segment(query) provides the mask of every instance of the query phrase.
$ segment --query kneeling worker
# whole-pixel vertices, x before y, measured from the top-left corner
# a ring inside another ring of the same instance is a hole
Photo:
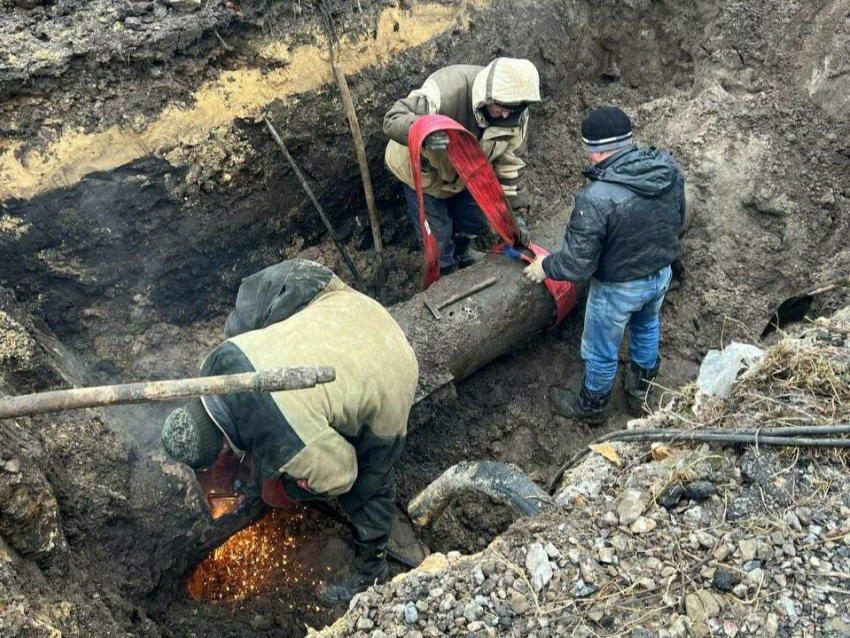
[[[226,340],[209,353],[200,370],[203,376],[243,373],[265,368],[304,365],[327,365],[336,368],[336,381],[297,391],[208,396],[190,402],[170,414],[161,433],[164,447],[173,458],[197,469],[213,465],[225,442],[238,453],[249,453],[253,474],[262,485],[263,501],[278,508],[294,501],[336,498],[354,528],[355,565],[344,577],[324,583],[319,595],[325,604],[345,604],[356,594],[390,575],[385,553],[395,513],[395,466],[405,443],[408,417],[418,380],[418,361],[403,332],[383,306],[345,285],[325,267],[302,259],[279,263],[243,280],[235,309],[225,324]]]

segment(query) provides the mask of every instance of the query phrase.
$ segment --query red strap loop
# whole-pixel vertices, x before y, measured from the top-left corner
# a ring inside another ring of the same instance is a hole
[[[511,246],[517,245],[519,233],[512,211],[501,185],[475,136],[456,121],[444,115],[426,115],[416,119],[410,129],[408,136],[408,146],[415,190],[417,196],[419,221],[424,247],[425,271],[422,289],[426,289],[439,278],[439,250],[426,218],[423,198],[421,168],[421,146],[426,137],[436,131],[444,131],[448,135],[449,143],[446,152],[455,169],[487,219],[502,239]],[[576,305],[575,290],[571,282],[546,279],[544,283],[555,301],[557,311],[556,326]],[[537,256],[544,256],[549,253],[537,245],[528,245],[529,249]],[[522,255],[525,260],[531,262],[529,257]]]

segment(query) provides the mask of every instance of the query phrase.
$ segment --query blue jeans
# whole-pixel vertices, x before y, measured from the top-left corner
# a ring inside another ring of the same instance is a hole
[[[672,277],[671,267],[667,266],[656,273],[647,277],[627,282],[604,282],[592,279],[587,302],[584,327],[581,346],[581,356],[585,363],[585,386],[592,394],[607,395],[612,389],[618,366],[618,355],[626,325],[630,325],[631,333],[629,352],[631,361],[642,368],[651,369],[657,365],[660,330],[659,313]]]
[[[469,192],[465,190],[449,199],[439,199],[427,194],[422,195],[426,218],[438,247],[441,268],[453,267],[455,260],[455,237],[474,238],[486,232],[488,228],[488,221]],[[423,245],[419,220],[418,204],[415,190],[404,184],[404,191],[409,211],[420,247]]]

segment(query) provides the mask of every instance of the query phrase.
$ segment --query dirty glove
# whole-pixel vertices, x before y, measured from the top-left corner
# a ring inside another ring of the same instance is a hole
[[[265,480],[262,485],[262,498],[263,502],[273,508],[286,508],[293,504],[293,500],[289,497],[284,488],[283,484],[279,478],[271,478]]]
[[[423,142],[423,147],[429,150],[445,150],[449,143],[448,135],[442,131],[435,131],[427,136]]]
[[[525,246],[530,242],[530,236],[526,221],[523,214],[527,214],[528,209],[527,207],[523,207],[514,212],[514,216],[519,233],[518,242],[520,247]]]
[[[543,267],[544,257],[540,257],[524,269],[524,275],[531,281],[537,283],[542,283],[547,277]]]

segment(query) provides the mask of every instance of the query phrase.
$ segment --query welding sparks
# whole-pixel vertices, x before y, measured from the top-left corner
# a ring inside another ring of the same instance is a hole
[[[308,534],[303,528],[306,521],[305,511],[299,507],[287,510],[277,509],[229,538],[226,542],[214,550],[192,573],[187,584],[187,592],[194,600],[207,599],[218,601],[237,602],[251,596],[276,593],[298,586],[310,585],[315,587],[318,581],[312,566],[300,564],[293,556],[297,546],[297,539]]]

